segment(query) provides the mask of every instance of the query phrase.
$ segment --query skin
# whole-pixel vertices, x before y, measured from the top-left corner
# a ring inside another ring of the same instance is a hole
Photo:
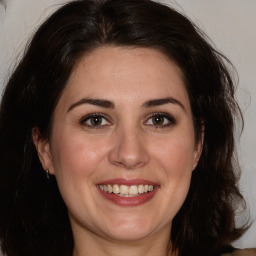
[[[40,134],[35,133],[34,140],[43,168],[56,176],[57,182],[64,200],[67,206],[75,241],[74,255],[78,256],[103,255],[155,255],[161,256],[171,255],[169,239],[173,219],[185,200],[190,184],[191,176],[200,156],[202,143],[195,140],[191,109],[189,100],[180,69],[164,55],[156,50],[144,48],[129,48],[109,46],[99,48],[82,58],[75,67],[54,112],[54,117],[52,135],[49,140],[40,139]],[[107,199],[102,195],[97,186],[101,181],[115,178],[132,179],[143,179],[157,183],[159,188],[152,199],[143,204],[136,206],[120,206]],[[114,107],[98,106],[80,99],[104,99],[112,102]],[[149,100],[172,98],[172,102],[144,106]],[[92,125],[93,118],[88,118],[88,114],[99,113],[103,116],[99,125]],[[159,116],[151,118],[154,113],[166,113]]]

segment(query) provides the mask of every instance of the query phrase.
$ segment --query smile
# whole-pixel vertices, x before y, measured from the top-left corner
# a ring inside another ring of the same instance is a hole
[[[107,185],[100,184],[99,186],[100,190],[104,191],[111,194],[112,193],[118,196],[123,197],[134,197],[139,196],[146,193],[151,192],[154,190],[154,186],[145,184],[147,185],[142,184],[138,185],[132,185],[130,186],[122,184],[122,185],[115,184],[111,185],[112,184],[105,184]]]

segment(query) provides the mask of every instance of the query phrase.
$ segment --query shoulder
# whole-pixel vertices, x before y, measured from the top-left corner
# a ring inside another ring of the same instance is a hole
[[[220,255],[223,256],[256,256],[256,248],[252,248],[250,249],[246,249],[236,250],[231,253],[227,253]]]

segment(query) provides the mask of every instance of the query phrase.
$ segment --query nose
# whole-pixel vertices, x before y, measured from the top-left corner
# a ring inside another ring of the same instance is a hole
[[[146,165],[149,160],[149,156],[146,145],[143,141],[143,135],[138,131],[134,127],[134,129],[131,128],[130,130],[124,129],[118,132],[117,136],[115,137],[114,146],[110,152],[109,155],[110,162],[115,165],[122,167],[126,169],[133,169],[140,168]]]

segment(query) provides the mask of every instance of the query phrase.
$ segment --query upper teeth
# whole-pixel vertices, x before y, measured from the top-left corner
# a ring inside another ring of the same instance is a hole
[[[153,185],[145,185],[139,184],[141,185],[133,185],[129,186],[125,185],[118,185],[116,184],[112,185],[109,184],[105,185],[99,185],[99,187],[100,189],[106,191],[104,192],[113,193],[122,196],[135,196],[139,194],[146,193],[152,191],[153,191],[154,187]]]

